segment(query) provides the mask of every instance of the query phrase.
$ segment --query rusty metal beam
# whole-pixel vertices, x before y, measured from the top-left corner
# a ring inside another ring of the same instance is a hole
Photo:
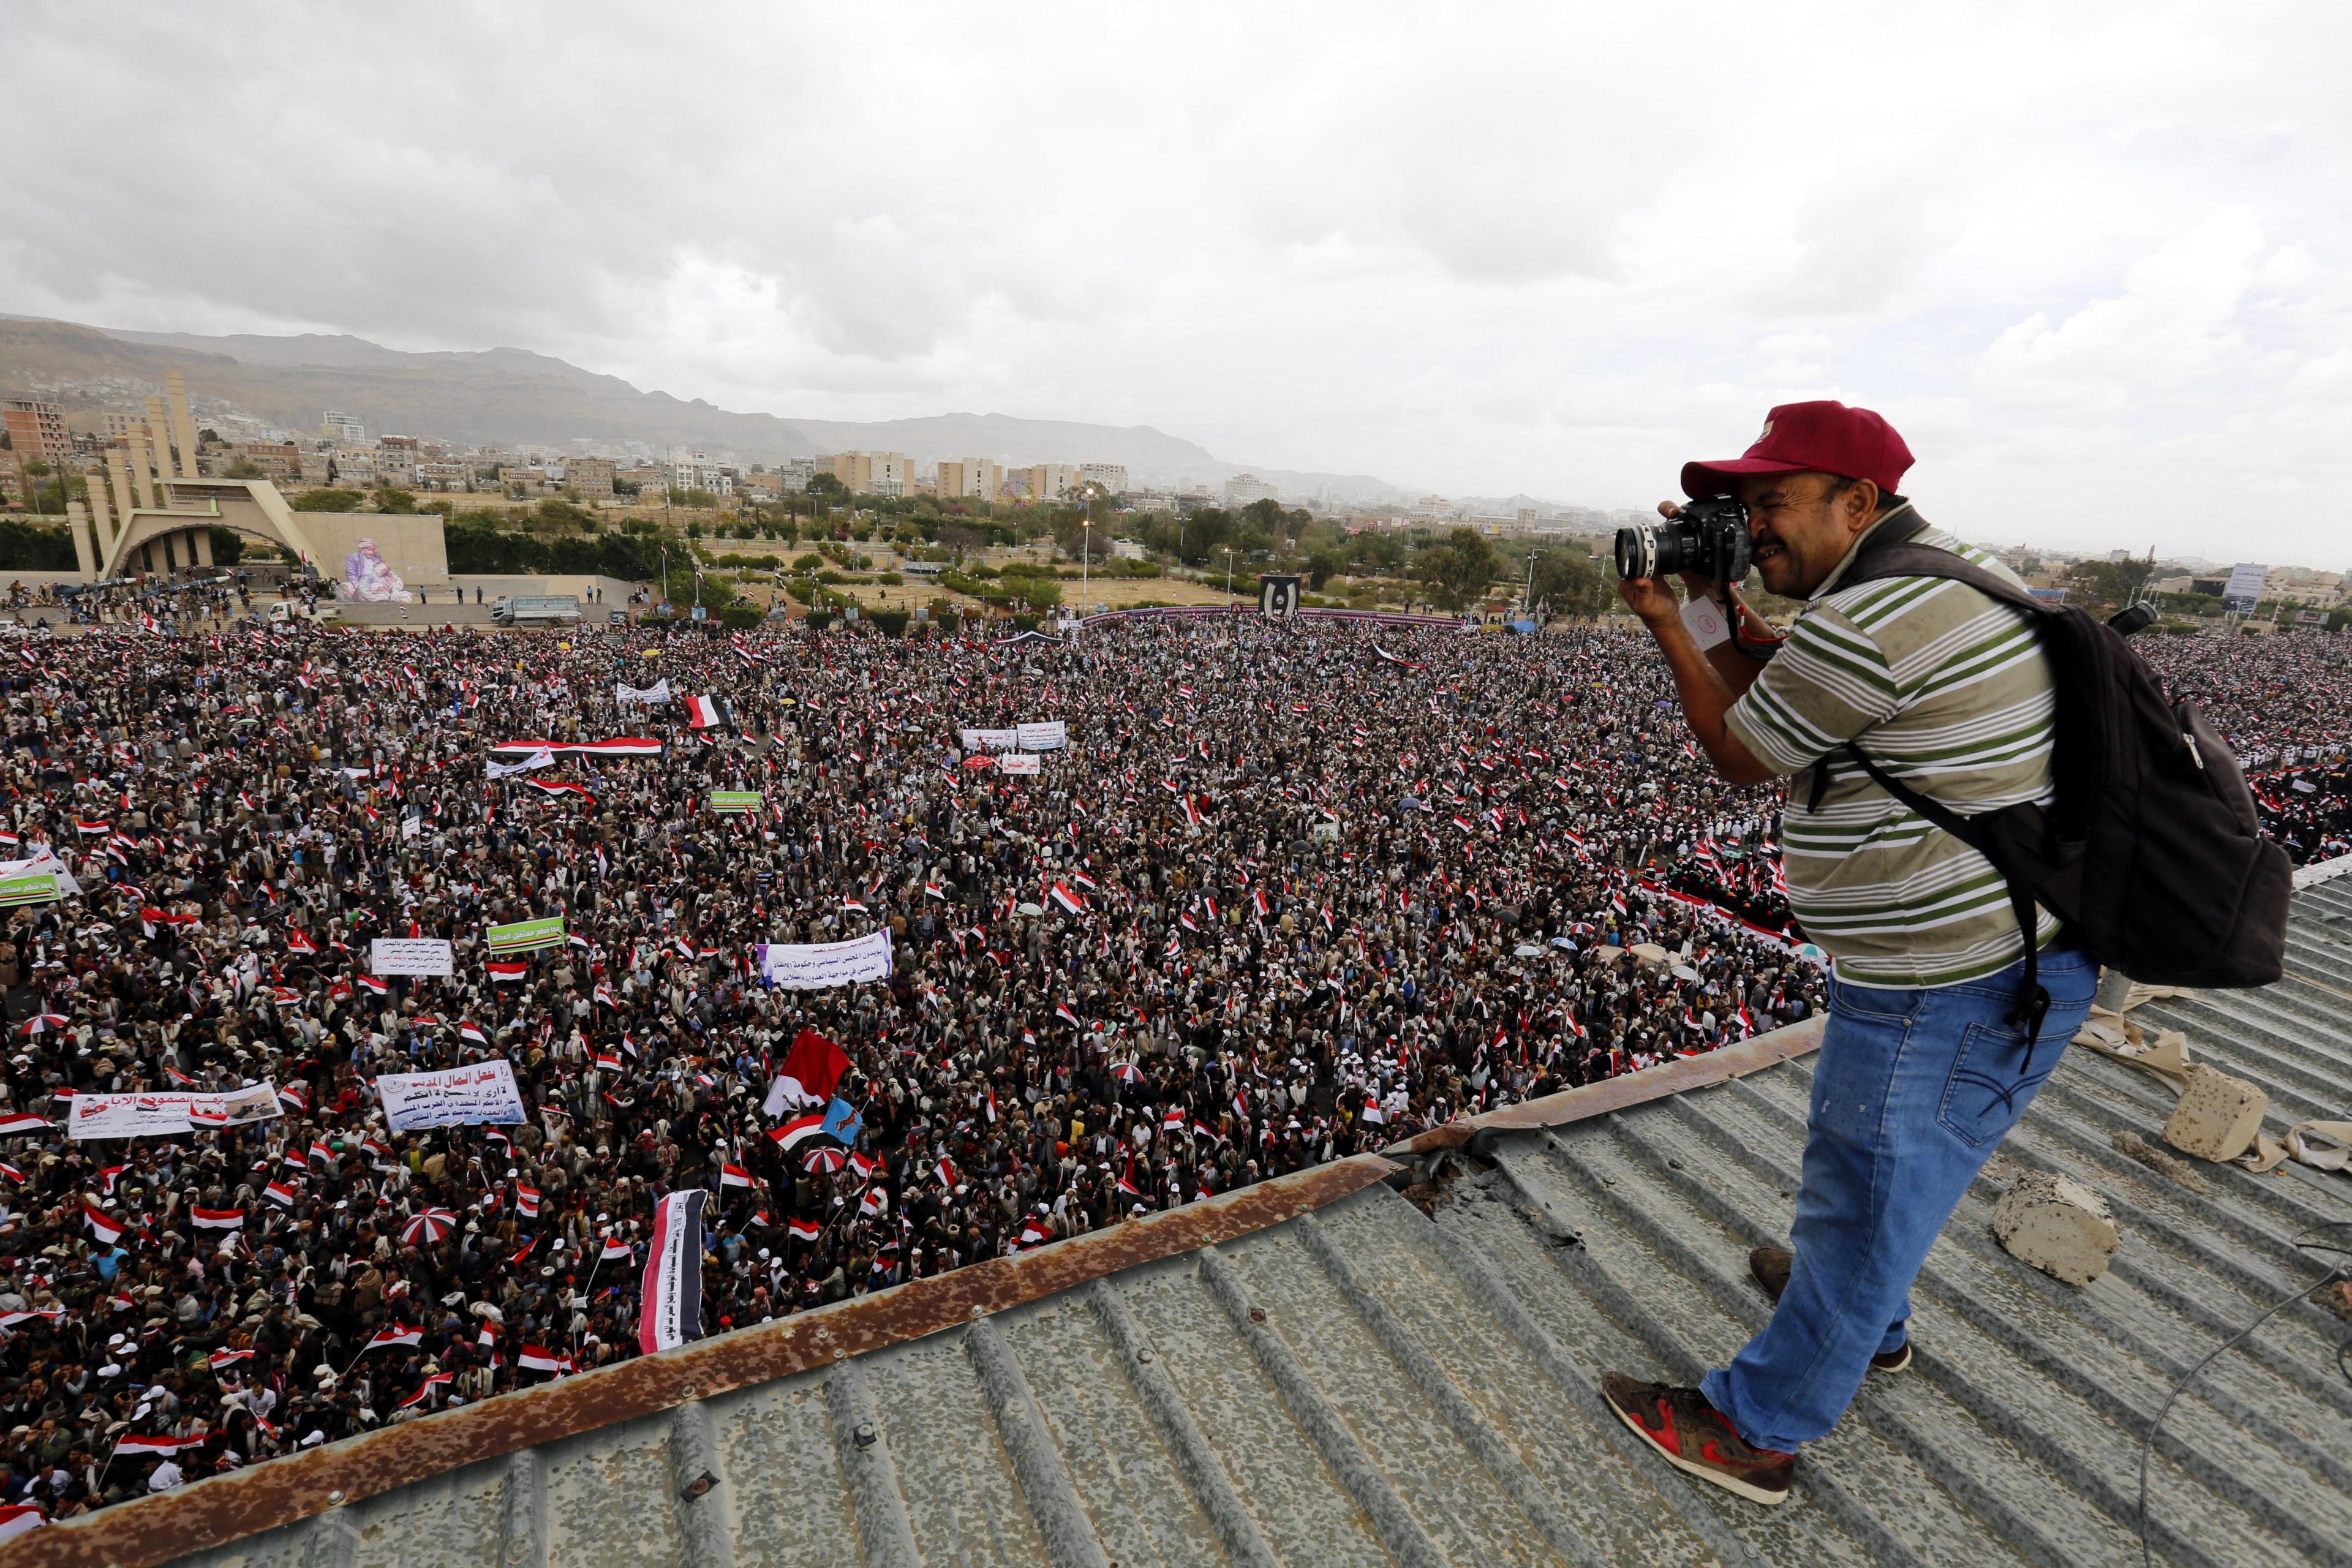
[[[845,1359],[1026,1303],[1130,1268],[1237,1238],[1330,1204],[1392,1175],[1402,1167],[1367,1152],[1013,1257],[985,1260],[955,1271],[464,1407],[258,1465],[20,1536],[0,1554],[9,1568],[146,1568],[371,1498],[459,1468]]]
[[[1559,1126],[1748,1075],[1818,1049],[1827,1017],[1818,1013],[1811,1018],[1700,1056],[1677,1058],[1649,1068],[1452,1121],[1382,1149],[1381,1153],[1398,1160],[1465,1146],[1481,1131],[1515,1131]]]

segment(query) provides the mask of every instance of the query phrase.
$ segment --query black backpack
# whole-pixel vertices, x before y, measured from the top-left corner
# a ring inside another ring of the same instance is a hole
[[[2292,868],[2284,850],[2263,836],[2251,788],[2231,752],[2191,702],[2168,700],[2156,676],[2124,639],[2148,618],[2129,609],[2105,624],[2079,607],[2046,602],[1946,550],[1910,542],[1927,526],[1916,520],[1868,544],[1838,585],[1916,575],[1958,581],[2036,616],[2055,681],[2053,805],[2017,805],[1964,818],[1904,784],[1848,743],[1842,752],[1883,789],[1929,822],[1983,854],[2005,878],[2027,962],[2016,1018],[2031,1045],[2050,1002],[2037,974],[2034,904],[2049,910],[2092,960],[2143,982],[2206,989],[2266,984],[2282,977]],[[1816,764],[1815,798],[1828,772],[1833,752]]]

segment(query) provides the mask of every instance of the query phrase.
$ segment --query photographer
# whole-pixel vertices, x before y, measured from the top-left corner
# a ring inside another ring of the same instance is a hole
[[[1621,594],[1657,640],[1695,737],[1723,777],[1738,785],[1790,777],[1783,835],[1788,900],[1809,936],[1835,959],[1826,1029],[1816,1064],[1790,1251],[1759,1247],[1750,1272],[1778,1304],[1769,1324],[1696,1389],[1664,1387],[1611,1373],[1603,1391],[1622,1418],[1676,1467],[1762,1503],[1786,1497],[1799,1447],[1832,1430],[1869,1372],[1900,1373],[1910,1362],[1908,1290],[1937,1234],[1983,1163],[2028,1105],[2088,1013],[2097,973],[2037,908],[2038,976],[2050,1002],[2031,1041],[2021,1021],[2021,914],[1988,860],[1890,795],[1843,754],[1848,742],[1871,763],[1960,816],[2052,797],[2052,671],[2026,615],[1961,582],[1903,575],[1839,586],[1874,538],[1935,546],[2007,577],[1992,558],[1926,524],[1895,489],[1914,459],[1899,436],[1876,414],[1826,401],[1777,406],[1743,458],[1685,466],[1681,482],[1693,506],[1661,505],[1671,524],[1620,535]],[[1736,594],[1750,558],[1769,592],[1807,601],[1786,639],[1774,642]],[[1687,607],[1659,577],[1684,568]]]

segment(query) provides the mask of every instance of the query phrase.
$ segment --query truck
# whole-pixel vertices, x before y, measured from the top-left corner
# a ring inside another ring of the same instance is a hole
[[[577,622],[582,618],[579,599],[572,595],[506,595],[495,599],[491,605],[492,620],[501,626],[556,625]]]
[[[329,624],[343,621],[341,606],[332,600],[316,601],[307,611],[299,599],[281,598],[269,604],[267,612],[268,623],[272,626],[286,626],[307,620],[314,624]]]

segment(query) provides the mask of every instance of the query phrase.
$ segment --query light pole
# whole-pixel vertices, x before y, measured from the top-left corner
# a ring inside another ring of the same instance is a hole
[[[1233,551],[1232,547],[1223,547],[1223,552],[1227,557],[1228,571],[1227,574],[1226,590],[1229,601],[1228,608],[1231,608],[1230,602],[1232,591]]]
[[[1082,588],[1079,614],[1081,622],[1086,615],[1087,595],[1090,588],[1090,554],[1089,550],[1091,520],[1090,516],[1091,500],[1088,503],[1088,515],[1082,519]]]
[[[1530,552],[1527,558],[1528,563],[1528,574],[1526,593],[1523,598],[1523,612],[1531,612],[1533,604],[1532,590],[1532,575],[1533,566],[1538,557],[1536,552]]]

